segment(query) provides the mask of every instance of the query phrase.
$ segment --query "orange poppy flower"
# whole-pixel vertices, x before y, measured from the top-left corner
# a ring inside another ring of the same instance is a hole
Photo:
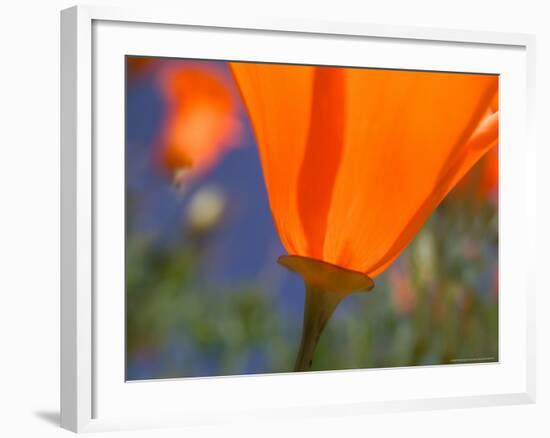
[[[227,149],[236,145],[240,131],[240,121],[238,115],[237,100],[230,89],[230,84],[215,70],[195,65],[170,68],[162,77],[162,91],[167,101],[168,115],[162,134],[161,147],[161,162],[165,168],[178,178],[190,170],[196,175],[210,169]]]
[[[464,174],[498,141],[498,114],[485,118],[486,111],[497,90],[498,77],[485,75],[241,63],[232,63],[232,68],[247,106],[258,142],[272,213],[283,244],[289,253],[324,261],[374,277],[379,274],[399,255],[434,209]],[[481,129],[475,130],[482,119],[487,124]]]
[[[304,277],[307,290],[302,344],[295,370],[308,370],[318,337],[341,298],[354,290],[373,288],[372,279],[385,270],[408,244],[438,204],[470,168],[498,141],[498,115],[488,117],[482,129],[476,129],[485,115],[498,86],[497,76],[484,75],[245,63],[231,63],[231,68],[238,84],[256,135],[271,209],[279,235],[289,255],[280,259],[281,263]]]

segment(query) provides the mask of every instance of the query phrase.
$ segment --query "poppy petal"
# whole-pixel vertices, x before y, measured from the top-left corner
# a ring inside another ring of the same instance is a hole
[[[329,215],[323,260],[350,269],[360,270],[373,277],[401,252],[458,178],[482,156],[487,149],[481,145],[474,151],[469,139],[494,94],[498,81],[496,76],[356,69],[348,71],[348,89],[346,146],[335,188]],[[479,141],[488,139],[483,135]]]
[[[313,85],[314,67],[271,64],[243,63],[230,63],[231,69],[236,79],[252,123],[260,153],[264,177],[268,191],[270,205],[278,232],[283,244],[289,253],[294,254],[306,251],[307,243],[300,219],[296,189],[309,131],[311,104]]]

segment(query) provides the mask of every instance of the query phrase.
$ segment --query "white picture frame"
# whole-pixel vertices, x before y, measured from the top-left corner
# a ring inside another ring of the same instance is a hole
[[[135,10],[105,7],[77,6],[61,12],[61,426],[75,432],[212,423],[242,419],[292,418],[314,416],[527,403],[535,401],[535,357],[534,263],[528,255],[535,254],[535,143],[533,137],[534,69],[535,38],[531,35],[347,23],[235,16],[196,16],[190,11]],[[186,379],[157,382],[125,382],[120,369],[124,356],[121,327],[124,290],[120,246],[124,239],[120,202],[124,189],[120,165],[124,165],[121,116],[124,89],[122,72],[124,54],[224,59],[300,61],[307,50],[309,62],[366,65],[359,48],[369,52],[369,65],[403,68],[485,72],[502,74],[501,98],[501,235],[500,362],[493,364],[344,371],[321,373]],[[519,239],[512,234],[518,226],[525,230]],[[184,39],[193,38],[193,48],[185,48]],[[363,385],[370,393],[355,390]],[[288,47],[293,46],[283,56],[281,48]],[[287,391],[296,391],[291,401]],[[104,211],[114,211],[106,218]]]

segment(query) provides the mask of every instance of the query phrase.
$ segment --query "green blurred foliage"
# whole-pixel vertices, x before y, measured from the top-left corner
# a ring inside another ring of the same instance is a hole
[[[479,205],[450,196],[436,211],[398,260],[383,274],[376,278],[376,288],[371,292],[352,295],[338,309],[323,334],[314,359],[313,370],[325,370],[498,361],[498,300],[497,267],[498,239],[497,207],[490,202]],[[291,371],[298,346],[300,321],[296,319],[296,313],[285,312],[270,289],[277,286],[268,282],[222,286],[211,284],[202,262],[202,248],[206,243],[205,236],[187,236],[181,243],[165,248],[156,248],[146,236],[130,234],[127,243],[127,355],[129,378],[152,378],[239,374],[257,372],[270,373]]]

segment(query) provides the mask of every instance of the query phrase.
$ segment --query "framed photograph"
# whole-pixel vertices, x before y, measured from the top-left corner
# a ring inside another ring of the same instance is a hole
[[[532,259],[535,237],[535,145],[532,139],[534,36],[526,35],[342,23],[210,16],[76,6],[61,13],[62,193],[61,424],[74,432],[214,423],[226,421],[524,403],[534,402],[534,316]]]

